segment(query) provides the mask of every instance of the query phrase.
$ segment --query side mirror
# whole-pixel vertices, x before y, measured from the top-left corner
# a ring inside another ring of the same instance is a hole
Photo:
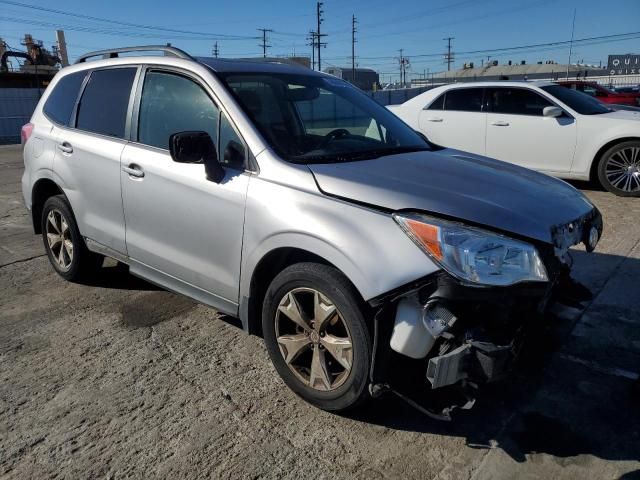
[[[244,169],[245,163],[245,150],[242,144],[236,141],[232,140],[228,142],[223,154],[224,163],[232,168],[241,170]]]
[[[225,176],[225,170],[219,163],[215,146],[209,134],[203,131],[186,131],[172,134],[169,139],[170,153],[173,160],[179,163],[204,163],[207,179],[219,184]]]
[[[543,116],[545,117],[549,117],[556,118],[561,116],[565,113],[564,112],[560,107],[554,106],[548,106],[543,108]]]

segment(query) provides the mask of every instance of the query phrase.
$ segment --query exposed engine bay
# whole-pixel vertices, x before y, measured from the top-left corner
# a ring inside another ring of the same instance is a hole
[[[516,365],[516,360],[531,330],[538,327],[550,305],[555,302],[567,303],[571,305],[590,298],[590,292],[570,278],[571,260],[569,247],[584,242],[588,251],[592,251],[602,230],[601,216],[595,214],[554,230],[555,245],[537,246],[543,256],[549,276],[549,282],[527,282],[507,287],[486,287],[468,284],[443,271],[439,272],[378,299],[371,304],[377,311],[375,322],[374,360],[370,377],[370,393],[375,396],[389,390],[431,417],[440,420],[451,420],[451,412],[457,408],[468,409],[473,406],[479,386],[505,378]],[[424,397],[429,400],[435,392],[449,391],[452,404],[426,405],[407,393],[400,380],[402,369],[419,369]]]

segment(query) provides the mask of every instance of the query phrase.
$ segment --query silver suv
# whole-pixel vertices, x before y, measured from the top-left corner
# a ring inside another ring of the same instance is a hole
[[[405,397],[419,380],[426,391],[462,391],[467,400],[479,384],[499,378],[509,367],[531,319],[544,310],[560,286],[569,284],[569,247],[582,242],[592,251],[602,232],[601,215],[586,197],[564,182],[510,164],[433,145],[391,113],[345,81],[294,64],[192,57],[173,47],[136,47],[90,53],[56,75],[23,132],[25,171],[22,181],[24,200],[55,271],[71,282],[96,273],[105,255],[129,266],[131,273],[239,318],[245,331],[262,335],[277,372],[294,392],[324,410],[343,410],[389,389]],[[153,48],[165,55],[118,56]],[[441,419],[449,408],[428,410]]]

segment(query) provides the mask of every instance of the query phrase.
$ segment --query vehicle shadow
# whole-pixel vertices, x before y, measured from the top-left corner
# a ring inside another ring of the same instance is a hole
[[[640,304],[633,298],[640,298],[640,284],[628,280],[640,278],[640,260],[612,255],[578,252],[573,253],[578,279],[587,281],[596,294],[603,290],[579,321],[549,313],[530,337],[512,376],[505,381],[485,386],[479,391],[476,404],[471,410],[453,412],[453,422],[440,422],[427,417],[390,393],[347,416],[352,419],[389,428],[422,433],[463,437],[470,448],[500,448],[517,462],[526,462],[528,454],[543,453],[562,458],[588,454],[607,460],[640,460]],[[423,400],[428,398],[426,383]],[[614,278],[610,275],[615,271],[620,274]]]
[[[163,289],[140,278],[130,274],[128,265],[107,258],[102,266],[98,268],[95,274],[90,277],[81,279],[80,283],[89,286],[103,288],[128,290],[149,291],[158,291]]]

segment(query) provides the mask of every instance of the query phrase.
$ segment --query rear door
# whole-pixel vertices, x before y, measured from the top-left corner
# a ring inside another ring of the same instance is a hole
[[[455,88],[448,90],[421,111],[419,120],[420,130],[433,142],[438,145],[457,149],[481,155],[485,155],[486,114],[483,110],[483,95],[484,89],[479,87],[470,88]]]
[[[548,106],[556,106],[550,100],[534,90],[520,87],[496,87],[487,89],[487,105],[489,110],[487,114],[486,155],[501,160],[538,170],[554,173],[561,173],[570,171],[576,144],[576,120],[568,114],[555,118],[543,116],[543,109]]]
[[[132,86],[138,71],[137,67],[127,66],[93,70],[86,79],[83,91],[70,123],[71,128],[61,128],[57,140],[57,150],[54,162],[56,173],[61,176],[66,187],[65,192],[73,208],[76,219],[83,235],[117,252],[126,253],[125,230],[120,181],[120,158],[126,142]]]
[[[168,69],[147,69],[141,84],[132,142],[125,147],[122,157],[123,202],[126,220],[126,241],[132,269],[161,284],[212,305],[227,313],[234,313],[237,308],[246,193],[251,173],[245,171],[248,148],[225,113],[220,110],[201,81],[187,73]],[[207,180],[203,164],[175,163],[169,153],[169,136],[182,131],[205,131],[210,135],[218,149],[220,161],[227,172],[220,184]]]

